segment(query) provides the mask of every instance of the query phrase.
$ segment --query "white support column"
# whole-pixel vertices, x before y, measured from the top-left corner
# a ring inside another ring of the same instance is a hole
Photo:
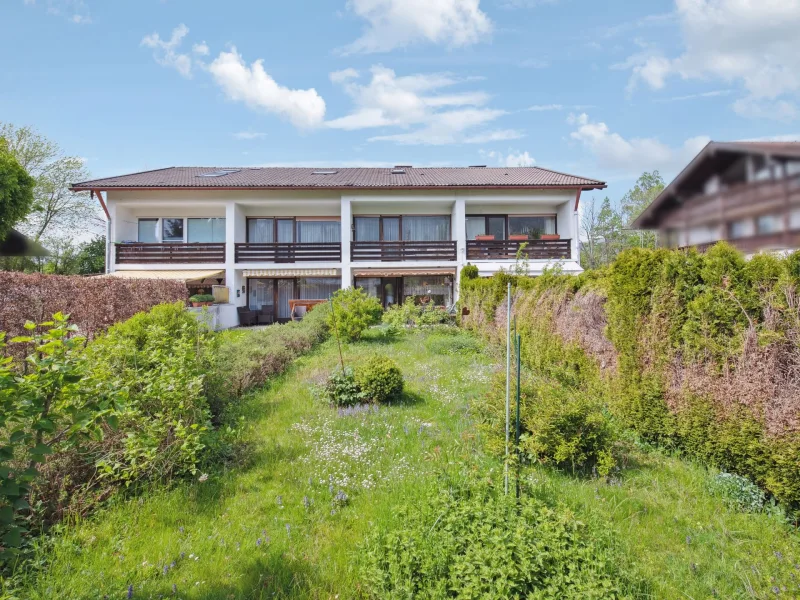
[[[235,243],[246,241],[246,218],[240,206],[233,201],[229,201],[226,205],[226,248],[225,261],[226,283],[230,292],[230,301],[237,306],[243,306],[247,305],[246,290],[242,293],[242,288],[246,283],[240,272],[235,267]]]
[[[574,214],[574,222],[573,226],[574,230],[574,235],[572,236],[571,249],[571,255],[573,260],[580,264],[580,260],[579,241],[581,231],[580,230],[580,220],[579,211],[575,209]]]
[[[452,218],[451,229],[453,233],[453,238],[457,243],[457,262],[456,275],[453,290],[454,300],[458,300],[459,288],[458,284],[462,268],[467,264],[467,258],[466,243],[467,239],[466,232],[466,211],[465,198],[459,197],[456,192],[456,195],[452,210]]]
[[[352,215],[351,198],[343,195],[341,198],[340,219],[341,229],[341,261],[342,267],[341,272],[342,282],[341,287],[344,289],[353,285],[353,281],[351,261]]]

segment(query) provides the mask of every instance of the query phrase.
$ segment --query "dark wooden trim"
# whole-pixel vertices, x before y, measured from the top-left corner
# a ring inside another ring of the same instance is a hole
[[[90,197],[95,194],[100,203],[109,222],[111,219],[110,214],[106,204],[102,197],[100,190],[90,190]]]
[[[488,231],[488,218],[505,218],[505,223],[504,228],[506,237],[510,235],[510,217],[553,217],[555,224],[555,233],[558,233],[558,213],[533,213],[529,214],[468,214],[464,216],[473,218],[486,217],[484,231]]]
[[[392,262],[420,260],[451,261],[457,260],[457,241],[401,241],[357,242],[353,241],[351,245],[351,260],[355,262],[362,261],[367,262],[371,261]]]
[[[467,240],[467,258],[474,260],[504,260],[515,259],[521,245],[526,244],[522,253],[529,259],[562,259],[567,260],[571,259],[571,239],[547,240],[534,239],[525,241],[499,240]]]
[[[280,263],[341,261],[341,242],[322,243],[235,243],[235,262],[273,262]]]
[[[136,243],[115,243],[115,258],[117,263],[121,264],[152,263],[225,263],[226,243],[204,243],[200,242],[190,243],[169,242],[159,243]]]

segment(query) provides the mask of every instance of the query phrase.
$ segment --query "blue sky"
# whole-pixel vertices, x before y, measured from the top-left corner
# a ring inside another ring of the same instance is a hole
[[[68,154],[82,156],[95,177],[174,165],[243,166],[286,164],[323,166],[376,165],[537,165],[609,181],[608,195],[617,200],[643,170],[659,169],[669,179],[710,139],[798,139],[796,100],[800,83],[800,0],[654,0],[643,2],[623,0],[379,0],[275,1],[129,0],[2,0],[0,50],[6,59],[0,75],[0,120],[35,127],[60,144]]]

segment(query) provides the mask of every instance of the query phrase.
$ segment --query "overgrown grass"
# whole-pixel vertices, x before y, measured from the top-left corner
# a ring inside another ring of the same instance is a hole
[[[330,340],[299,360],[266,389],[247,398],[244,409],[249,422],[247,462],[208,474],[207,480],[181,483],[131,500],[115,502],[86,521],[64,525],[59,534],[44,541],[28,572],[18,574],[17,598],[126,598],[131,585],[133,598],[174,597],[202,599],[251,598],[363,598],[359,567],[362,544],[376,528],[404,527],[399,507],[412,508],[436,493],[446,475],[468,472],[497,487],[502,481],[502,464],[485,454],[469,411],[470,402],[489,391],[493,359],[487,351],[443,351],[440,333],[419,331],[389,339],[371,330],[363,341],[344,347],[346,364],[354,364],[379,352],[400,364],[407,386],[401,401],[375,409],[331,409],[313,398],[311,391],[339,361],[336,341]],[[628,595],[655,598],[752,598],[797,597],[800,559],[798,535],[767,513],[736,513],[708,489],[714,473],[663,454],[634,449],[619,478],[612,481],[581,479],[543,467],[523,471],[526,492],[551,505],[561,504],[575,512],[575,519],[605,526],[623,551],[627,571],[648,583]]]

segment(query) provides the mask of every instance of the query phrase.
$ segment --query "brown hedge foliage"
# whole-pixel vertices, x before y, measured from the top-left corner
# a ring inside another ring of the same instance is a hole
[[[127,319],[158,304],[188,300],[186,285],[179,281],[50,275],[0,271],[0,330],[12,337],[23,332],[23,326],[27,320],[39,323],[49,320],[54,313],[61,312],[70,315],[72,323],[78,326],[81,334],[89,338],[116,323]]]

